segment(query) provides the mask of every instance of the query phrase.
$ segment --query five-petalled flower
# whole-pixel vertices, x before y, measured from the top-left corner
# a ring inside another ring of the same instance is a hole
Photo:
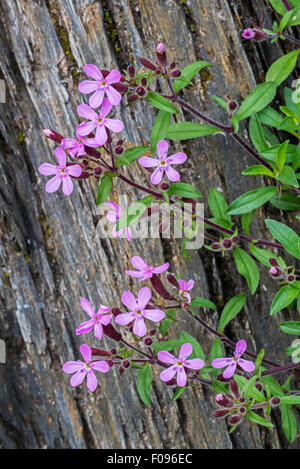
[[[108,312],[111,310],[107,306],[101,305],[96,314],[91,304],[87,299],[81,298],[80,304],[83,310],[89,315],[91,319],[87,321],[80,324],[76,330],[77,335],[89,333],[93,328],[95,337],[101,340],[103,335],[103,325],[106,326],[112,321],[112,314]]]
[[[248,28],[249,29],[245,29],[242,34],[242,37],[246,39],[253,39],[255,37],[255,33],[252,29]]]
[[[115,69],[113,70],[104,78],[102,73],[96,65],[90,64],[85,64],[84,69],[85,73],[95,80],[85,80],[79,84],[78,88],[80,92],[84,94],[88,94],[93,93],[89,99],[89,104],[92,108],[96,108],[100,107],[103,102],[105,94],[106,95],[111,105],[119,105],[122,97],[120,93],[111,85],[119,82],[121,78],[121,75],[119,71]]]
[[[112,105],[106,97],[103,101],[102,106],[98,114],[90,107],[85,104],[81,104],[77,107],[77,111],[78,115],[88,120],[88,121],[81,124],[77,128],[81,135],[84,136],[88,135],[96,129],[95,138],[96,139],[92,139],[92,143],[96,142],[99,146],[103,145],[107,142],[108,138],[106,127],[113,132],[121,132],[124,128],[124,124],[121,120],[111,119],[106,117],[112,109]],[[86,144],[89,145],[89,140],[88,138]]]
[[[131,311],[128,313],[118,314],[115,319],[116,323],[120,325],[127,325],[134,321],[133,329],[133,333],[140,337],[144,337],[147,332],[146,324],[145,323],[145,319],[148,319],[154,322],[160,322],[165,318],[165,314],[162,310],[158,309],[145,309],[151,298],[151,290],[147,287],[143,287],[138,293],[137,300],[134,296],[130,291],[123,292],[121,299],[122,303]]]
[[[251,362],[240,358],[247,349],[247,344],[243,339],[237,342],[235,351],[233,357],[229,358],[217,358],[212,361],[212,367],[219,369],[226,367],[225,371],[223,373],[223,377],[226,379],[231,378],[234,374],[237,366],[241,367],[245,372],[251,372],[255,369],[255,365]]]
[[[157,150],[158,158],[153,158],[145,156],[140,158],[138,161],[140,165],[146,168],[157,167],[150,176],[150,180],[153,185],[156,185],[160,183],[163,177],[164,173],[166,173],[168,179],[172,182],[178,182],[180,179],[180,175],[177,171],[172,168],[172,164],[180,164],[186,162],[187,156],[185,153],[179,152],[167,157],[168,151],[168,142],[165,140],[160,140],[157,145]]]
[[[162,265],[155,267],[147,264],[141,257],[137,256],[132,256],[131,261],[132,265],[137,269],[139,269],[137,271],[129,270],[125,270],[125,273],[130,276],[135,278],[139,278],[139,281],[143,281],[149,279],[154,275],[152,274],[159,274],[165,272],[169,267],[169,263],[166,263]]]
[[[167,351],[162,351],[158,352],[158,358],[161,362],[173,365],[164,370],[160,373],[160,377],[162,381],[167,382],[173,378],[176,373],[177,375],[177,382],[178,386],[182,387],[186,385],[187,381],[187,375],[185,369],[186,368],[194,370],[198,370],[202,369],[204,365],[204,361],[200,358],[196,358],[188,360],[186,359],[193,353],[193,346],[189,343],[184,343],[181,347],[178,359]]]
[[[180,287],[179,292],[180,296],[181,296],[187,300],[189,304],[191,302],[191,298],[189,292],[189,291],[193,289],[194,285],[194,281],[192,280],[187,281],[187,282],[183,280],[178,280],[179,286]]]
[[[91,348],[88,345],[84,344],[80,346],[80,351],[83,358],[85,362],[79,361],[72,361],[66,362],[63,366],[63,371],[68,374],[73,374],[70,381],[71,386],[75,387],[79,385],[83,382],[84,378],[87,377],[87,386],[90,391],[95,391],[97,387],[98,383],[94,373],[94,371],[98,371],[106,374],[109,370],[109,365],[105,360],[91,362],[92,354]]]
[[[55,175],[47,183],[45,188],[48,193],[52,193],[58,190],[62,182],[62,190],[65,195],[70,195],[73,190],[73,183],[71,177],[78,177],[82,174],[82,169],[80,165],[76,164],[75,165],[67,166],[66,157],[65,151],[61,148],[56,148],[54,152],[58,162],[58,165],[55,165],[47,163],[42,164],[39,168],[39,172],[43,175]]]
[[[92,138],[87,139],[80,135],[80,126],[78,126],[76,130],[76,133],[77,139],[65,138],[64,137],[61,143],[61,147],[65,150],[67,150],[67,153],[73,158],[77,158],[82,157],[86,155],[86,152],[84,146],[88,144],[88,146],[92,147],[96,147],[100,145],[94,139],[94,143]]]

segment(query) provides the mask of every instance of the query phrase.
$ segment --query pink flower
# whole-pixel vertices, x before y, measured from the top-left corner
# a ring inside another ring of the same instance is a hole
[[[167,382],[171,380],[177,372],[177,384],[181,387],[185,386],[187,382],[187,378],[185,368],[196,370],[203,368],[204,364],[203,360],[199,358],[189,359],[191,360],[185,360],[193,353],[193,348],[190,343],[184,343],[181,347],[178,359],[167,351],[162,351],[158,352],[158,358],[161,362],[165,363],[172,364],[172,366],[164,370],[160,373],[160,377],[162,381]]]
[[[115,69],[110,72],[106,78],[104,78],[102,73],[96,65],[88,64],[84,66],[84,70],[87,75],[96,81],[86,80],[80,83],[78,87],[79,91],[84,94],[88,94],[93,93],[89,99],[89,105],[93,108],[100,107],[103,101],[105,93],[111,105],[118,105],[120,102],[122,97],[120,93],[111,85],[120,81],[121,75],[119,71]]]
[[[255,33],[252,29],[248,28],[249,29],[245,29],[242,34],[242,37],[246,39],[253,39],[255,37]]]
[[[103,329],[102,325],[107,326],[112,320],[112,315],[107,312],[111,310],[107,306],[101,305],[96,314],[88,299],[81,298],[80,303],[83,310],[89,315],[91,319],[79,325],[76,331],[77,335],[89,333],[93,328],[95,337],[101,340],[103,335]]]
[[[112,209],[112,211],[109,211],[106,216],[107,220],[111,222],[117,222],[121,216],[122,215],[122,211],[118,204],[109,201],[108,204]],[[112,229],[112,235],[115,237],[120,237],[122,234],[124,229],[120,229],[119,231],[116,231],[116,224]],[[126,227],[125,230],[127,240],[130,241],[131,239],[131,232],[130,228]]]
[[[177,171],[172,168],[171,164],[180,164],[185,162],[187,157],[186,153],[179,152],[168,157],[167,158],[168,148],[168,144],[166,140],[162,140],[158,142],[157,147],[158,158],[145,157],[141,157],[138,161],[140,165],[146,168],[157,167],[152,174],[150,178],[151,183],[155,185],[160,183],[165,172],[170,182],[176,182],[180,180],[180,175]]]
[[[141,257],[137,256],[133,256],[131,259],[131,263],[138,271],[125,270],[125,273],[130,276],[135,278],[139,278],[139,282],[151,278],[153,274],[159,274],[165,272],[169,267],[169,263],[166,263],[160,266],[154,267],[150,265],[147,264]]]
[[[223,377],[227,379],[232,377],[234,374],[238,364],[243,370],[247,372],[251,372],[255,369],[255,365],[251,362],[240,358],[247,348],[247,343],[243,340],[237,341],[236,348],[234,353],[234,357],[230,358],[218,358],[212,361],[212,367],[219,369],[226,366],[227,368],[223,373]]]
[[[162,43],[158,43],[156,50],[158,53],[163,53],[165,50],[165,45]]]
[[[91,348],[88,345],[84,344],[80,346],[80,351],[83,357],[84,362],[78,361],[72,361],[66,362],[63,366],[63,371],[68,374],[76,373],[72,377],[70,381],[71,386],[75,387],[79,385],[83,382],[84,378],[87,377],[87,386],[92,392],[96,390],[98,383],[93,370],[105,373],[109,372],[109,364],[105,361],[97,361],[91,362],[92,354]]]
[[[92,139],[92,143],[95,142],[100,146],[104,145],[108,139],[106,128],[108,128],[114,132],[120,132],[124,129],[124,125],[122,121],[113,119],[105,118],[111,110],[112,106],[106,97],[103,102],[102,108],[98,114],[86,104],[80,104],[77,109],[77,113],[82,117],[89,120],[88,122],[85,122],[76,128],[82,136],[88,135],[96,129],[95,139]],[[87,146],[89,143],[89,139],[87,139]]]
[[[39,172],[44,175],[56,175],[46,183],[46,190],[48,193],[52,193],[58,190],[62,182],[63,188],[63,193],[66,195],[70,195],[73,190],[73,184],[72,180],[70,176],[74,177],[78,177],[82,174],[82,169],[80,165],[76,164],[76,165],[67,166],[66,159],[66,154],[63,149],[59,148],[55,148],[55,155],[58,162],[57,166],[47,163],[42,164],[39,168]]]
[[[178,280],[179,286],[180,286],[179,293],[182,297],[186,298],[189,304],[191,302],[191,298],[189,293],[188,292],[193,289],[194,285],[194,281],[192,280],[190,280],[187,282],[183,280]]]
[[[95,140],[94,143],[92,138],[87,139],[80,135],[79,131],[81,126],[77,126],[76,133],[77,139],[63,138],[62,143],[61,141],[61,146],[65,151],[66,149],[68,153],[71,157],[76,158],[82,157],[86,155],[86,152],[84,146],[85,145],[93,147],[98,147],[99,145]]]
[[[134,320],[133,333],[140,337],[144,337],[147,333],[147,329],[145,323],[144,318],[148,319],[154,322],[158,322],[162,321],[165,317],[165,313],[161,310],[157,309],[145,309],[151,298],[151,292],[148,287],[144,287],[138,292],[138,296],[137,301],[134,295],[129,291],[125,291],[122,295],[121,301],[130,311],[129,313],[125,313],[117,315],[115,319],[116,323],[120,325],[127,325]]]

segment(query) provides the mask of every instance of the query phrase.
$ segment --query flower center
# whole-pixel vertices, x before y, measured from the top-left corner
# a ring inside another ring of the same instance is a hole
[[[103,118],[98,118],[97,121],[98,124],[102,124],[103,120]]]
[[[140,316],[143,314],[143,311],[141,310],[137,310],[136,313],[139,317]]]
[[[183,362],[181,361],[177,361],[177,366],[182,367],[183,367]]]
[[[164,166],[163,167],[167,166],[167,162],[165,160],[161,160],[163,161],[160,161],[160,166]]]
[[[84,367],[86,370],[90,370],[91,368],[90,367],[90,363],[85,363]]]

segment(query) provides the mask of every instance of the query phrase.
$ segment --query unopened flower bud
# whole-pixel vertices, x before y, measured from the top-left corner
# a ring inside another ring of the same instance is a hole
[[[254,39],[257,41],[262,41],[269,35],[266,33],[262,30],[255,30],[255,35]]]
[[[82,171],[81,175],[76,177],[78,178],[76,179],[86,179],[90,177],[90,173],[87,171]]]
[[[135,102],[137,99],[138,101],[138,96],[137,94],[133,94],[127,97],[127,99],[128,103]]]
[[[227,416],[229,412],[229,410],[225,409],[221,409],[223,410],[218,410],[213,413],[215,414],[213,414],[215,418],[221,418]]]
[[[180,286],[176,278],[173,274],[167,274],[167,278],[168,282],[172,285],[178,290],[180,290]]]
[[[63,138],[63,136],[62,136],[56,132],[50,129],[44,129],[43,132],[46,137],[60,144],[62,142]]]
[[[176,65],[175,61],[174,63],[173,61],[170,65],[169,70],[171,70],[175,69]]]
[[[232,393],[235,398],[239,398],[240,396],[239,386],[238,385],[236,381],[232,379],[229,384],[231,393]]]
[[[274,258],[270,258],[269,261],[270,265],[276,267],[278,267],[278,263],[276,259]]]
[[[101,175],[103,171],[104,170],[100,167],[96,167],[94,170],[94,173],[97,175]]]
[[[233,236],[231,239],[233,243],[235,243],[239,242],[239,238],[240,240],[239,236]]]
[[[232,426],[235,425],[239,424],[242,421],[243,417],[242,415],[238,414],[234,415],[233,415],[229,417],[228,418],[228,424]]]
[[[131,79],[135,77],[135,67],[133,65],[129,65],[127,70],[128,74]]]
[[[141,85],[140,87],[138,87],[136,91],[139,96],[142,97],[146,95],[146,92],[145,87],[144,89]]]
[[[122,75],[120,78],[120,82],[122,82],[122,84],[125,80],[126,79],[125,76]]]
[[[288,275],[286,281],[289,283],[293,283],[295,280],[295,276],[293,275]]]
[[[258,382],[255,383],[256,390],[257,389],[259,390],[257,391],[261,391],[259,392],[263,391],[263,387],[262,383],[258,381]]]
[[[155,335],[156,334],[156,330],[154,329],[150,331],[149,334],[151,336]]]
[[[118,308],[115,307],[111,309],[112,314],[116,317],[117,315],[122,314],[122,311]]]
[[[222,245],[223,249],[228,250],[230,250],[232,247],[232,243],[231,239],[226,238],[222,241]]]
[[[240,407],[239,412],[241,415],[244,415],[246,412],[247,411],[245,407],[241,406],[243,407]]]
[[[243,404],[244,403],[246,402],[246,398],[242,397],[239,398],[239,403]]]
[[[121,146],[117,146],[114,151],[116,151],[114,152],[118,155],[121,155],[124,151],[124,150]]]
[[[113,360],[107,360],[107,362],[109,366],[109,367],[113,367],[114,365],[114,364]]]
[[[121,366],[120,365],[119,372],[121,375],[124,371],[124,368]]]
[[[232,114],[233,113],[237,110],[238,104],[234,101],[230,101],[228,105],[229,110]]]
[[[157,46],[156,50],[157,54],[156,55],[157,62],[160,66],[164,66],[163,67],[167,65],[167,58],[165,45],[163,43],[159,43]]]
[[[181,71],[177,69],[173,71],[170,73],[170,76],[176,78],[181,76]]]
[[[221,246],[220,243],[212,243],[210,246],[212,250],[218,251],[221,250]]]
[[[280,398],[278,397],[273,397],[270,401],[271,406],[273,407],[277,407],[280,403]]]
[[[216,402],[219,406],[227,408],[232,408],[233,406],[233,400],[227,395],[222,394],[218,394],[216,397]]]
[[[150,346],[151,346],[153,341],[152,340],[151,338],[146,338],[144,341],[145,345]]]
[[[118,354],[117,353],[117,350],[114,348],[111,349],[111,354],[114,355]]]
[[[157,67],[151,62],[148,59],[144,58],[140,58],[140,61],[142,65],[148,69],[153,70],[151,71],[156,71]]]
[[[169,189],[170,185],[167,183],[163,182],[164,183],[160,184],[159,188],[164,191],[167,191]]]
[[[92,356],[111,356],[111,352],[101,349],[91,347],[93,348],[91,348],[92,354]]]
[[[142,77],[140,82],[141,86],[146,87],[147,85],[147,78],[146,77]]]
[[[130,362],[128,360],[124,360],[122,364],[124,368],[129,368],[130,366]]]

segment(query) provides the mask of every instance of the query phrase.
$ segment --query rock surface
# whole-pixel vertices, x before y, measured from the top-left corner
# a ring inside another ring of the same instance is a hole
[[[212,416],[215,406],[212,392],[200,387],[188,391],[175,403],[171,402],[172,392],[160,382],[158,369],[151,396],[152,408],[146,408],[139,399],[133,374],[127,371],[119,380],[116,368],[101,380],[101,387],[93,395],[84,388],[72,389],[61,368],[65,361],[79,358],[78,347],[83,341],[95,346],[93,338],[75,337],[75,327],[85,319],[79,303],[80,296],[88,297],[95,306],[100,303],[121,306],[119,299],[123,290],[136,286],[124,273],[133,254],[141,255],[155,264],[170,261],[172,269],[177,268],[182,278],[194,278],[196,294],[218,302],[219,311],[229,298],[247,289],[228,255],[225,260],[203,249],[195,251],[188,262],[184,261],[178,242],[153,240],[127,242],[100,239],[94,224],[97,182],[81,181],[70,197],[64,197],[61,192],[51,195],[44,192],[45,178],[39,176],[37,169],[42,162],[53,162],[54,144],[43,137],[42,128],[53,128],[70,137],[77,122],[76,105],[84,100],[77,90],[77,84],[83,77],[82,69],[85,63],[96,63],[102,68],[119,67],[121,71],[130,62],[151,54],[157,42],[163,40],[180,67],[201,58],[214,64],[209,73],[202,73],[194,88],[184,91],[184,96],[215,118],[226,120],[226,116],[208,96],[213,94],[238,101],[263,79],[265,70],[282,52],[279,45],[245,43],[241,38],[241,29],[248,26],[247,18],[265,13],[267,24],[271,25],[272,13],[266,1],[152,0],[2,0],[0,38],[1,76],[6,82],[7,104],[0,104],[0,266],[0,338],[6,341],[8,363],[0,365],[0,448],[281,448],[289,446],[279,427],[280,415],[275,413],[273,431],[245,423],[229,436],[225,421],[216,421]],[[241,171],[252,162],[249,156],[228,138],[220,135],[196,140],[181,146],[189,155],[182,173],[185,181],[195,184],[206,200],[210,186],[221,189],[228,201],[262,184],[261,179],[241,177]],[[249,296],[243,312],[232,322],[228,332],[235,341],[244,336],[253,352],[265,347],[269,358],[285,363],[284,349],[291,343],[279,329],[279,323],[290,315],[282,313],[270,319],[268,307],[278,287],[264,270],[257,295]],[[147,104],[139,104],[133,112],[124,104],[118,112],[127,127],[124,135],[132,144],[148,143],[155,115]],[[197,337],[208,354],[212,338],[184,315],[177,325]],[[120,183],[114,188],[114,197],[123,192],[135,201],[137,194]],[[146,182],[147,176],[136,164],[125,173]],[[260,210],[253,226],[258,236],[266,235]],[[202,313],[212,325],[217,325],[218,313]],[[268,215],[280,219],[281,213],[269,207]],[[293,217],[285,214],[283,219],[296,229]],[[292,445],[299,448],[299,439]]]

